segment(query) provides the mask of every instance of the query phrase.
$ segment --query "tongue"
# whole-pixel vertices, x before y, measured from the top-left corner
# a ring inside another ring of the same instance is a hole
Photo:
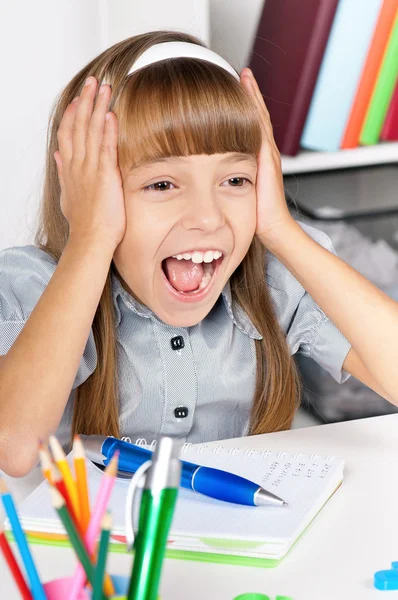
[[[170,257],[165,260],[164,269],[166,275],[169,281],[176,290],[186,292],[196,290],[201,283],[204,272],[203,265],[200,263],[193,263],[192,260],[180,260]]]

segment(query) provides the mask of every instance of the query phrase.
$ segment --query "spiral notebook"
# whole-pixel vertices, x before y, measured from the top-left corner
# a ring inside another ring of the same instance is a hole
[[[341,484],[343,479],[344,460],[333,456],[325,457],[315,455],[293,454],[263,450],[231,448],[202,444],[195,445],[185,444],[182,449],[181,458],[190,462],[229,471],[252,480],[282,498],[288,503],[288,507],[249,507],[215,500],[192,491],[180,488],[165,555],[175,558],[264,566],[275,566],[284,556]],[[48,482],[45,481],[18,506],[22,526],[32,542],[50,543],[63,545],[68,543],[61,523],[51,504]],[[124,523],[125,498],[129,480],[117,478],[109,505],[113,515],[113,522],[111,551],[125,552]],[[90,495],[93,503],[103,472],[91,462],[87,461]]]

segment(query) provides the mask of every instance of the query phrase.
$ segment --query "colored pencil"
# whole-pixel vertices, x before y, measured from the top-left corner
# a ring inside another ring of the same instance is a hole
[[[57,466],[62,475],[75,514],[78,521],[80,516],[79,511],[78,496],[76,484],[74,480],[67,460],[64,452],[59,442],[56,437],[52,435],[49,437],[49,441],[53,456]]]
[[[89,582],[93,587],[94,583],[94,566],[85,547],[84,543],[69,514],[68,510],[67,510],[65,501],[61,493],[55,488],[55,487],[51,488],[51,493],[53,505],[61,520],[67,533],[72,546],[83,569]]]
[[[53,482],[53,486],[60,492],[64,499],[68,511],[75,525],[79,531],[79,533],[83,535],[83,531],[80,523],[77,518],[67,490],[66,485],[58,468],[53,462],[51,465],[51,477]]]
[[[90,519],[90,506],[87,479],[87,473],[84,447],[78,435],[76,435],[73,443],[74,463],[76,478],[76,482],[78,494],[79,509],[81,529],[85,533],[88,527]]]
[[[52,463],[51,456],[48,450],[41,441],[39,444],[39,454],[41,465],[42,471],[44,476],[50,484],[52,484],[51,475],[51,465]]]
[[[93,600],[101,600],[103,591],[104,578],[110,534],[110,532],[112,525],[112,518],[110,513],[108,510],[104,516],[101,523],[101,535],[100,539],[97,564],[95,568],[94,577]]]
[[[27,585],[23,575],[12,551],[7,539],[1,526],[0,527],[0,549],[4,556],[5,560],[8,565],[23,600],[32,600],[32,595]]]
[[[106,510],[114,484],[117,471],[119,452],[115,452],[110,462],[106,468],[102,477],[99,490],[97,494],[88,529],[84,537],[87,549],[91,553],[95,551],[96,541],[98,537],[102,518]],[[85,574],[80,564],[78,566],[73,577],[73,582],[71,588],[71,593],[68,600],[76,600],[81,592],[85,582]],[[106,594],[110,595],[115,593],[109,575],[105,580],[105,590]]]
[[[45,592],[40,580],[39,576],[24,533],[20,523],[13,499],[8,491],[7,486],[3,478],[0,478],[0,493],[5,510],[10,522],[16,544],[18,548],[30,582],[31,592],[34,600],[47,600]]]

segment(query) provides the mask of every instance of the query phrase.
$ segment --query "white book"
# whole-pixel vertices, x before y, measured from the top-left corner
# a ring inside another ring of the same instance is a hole
[[[285,500],[289,505],[284,507],[271,506],[255,507],[238,505],[213,499],[180,487],[168,541],[166,556],[220,562],[272,566],[283,557],[340,485],[343,479],[344,460],[333,456],[325,457],[316,455],[294,454],[264,450],[225,449],[222,445],[214,446],[185,444],[180,457],[187,461],[232,472],[255,482]],[[29,535],[29,541],[39,541],[38,536],[52,543],[61,543],[65,539],[65,531],[51,503],[48,483],[45,481],[19,505],[18,510],[23,528]],[[109,507],[113,515],[113,542],[110,546],[110,550],[125,551],[124,536],[125,501],[129,480],[118,478],[113,489]],[[91,462],[87,461],[90,497],[93,504],[103,472]]]

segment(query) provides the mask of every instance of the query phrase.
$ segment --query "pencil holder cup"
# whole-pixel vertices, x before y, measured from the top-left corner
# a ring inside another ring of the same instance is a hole
[[[57,579],[44,583],[44,589],[46,594],[47,600],[60,600],[63,598],[67,598],[70,590],[72,581],[72,577],[65,577]],[[77,600],[89,600],[89,596],[86,590],[82,590],[82,591]]]
[[[68,596],[68,592],[70,591],[73,577],[63,577],[48,582],[44,584],[47,600],[65,600]],[[127,593],[129,582],[129,577],[118,575],[110,575],[115,589],[115,594],[111,599],[118,600],[125,600],[125,595]],[[91,596],[91,590],[85,588],[81,593],[77,600],[90,600]]]

